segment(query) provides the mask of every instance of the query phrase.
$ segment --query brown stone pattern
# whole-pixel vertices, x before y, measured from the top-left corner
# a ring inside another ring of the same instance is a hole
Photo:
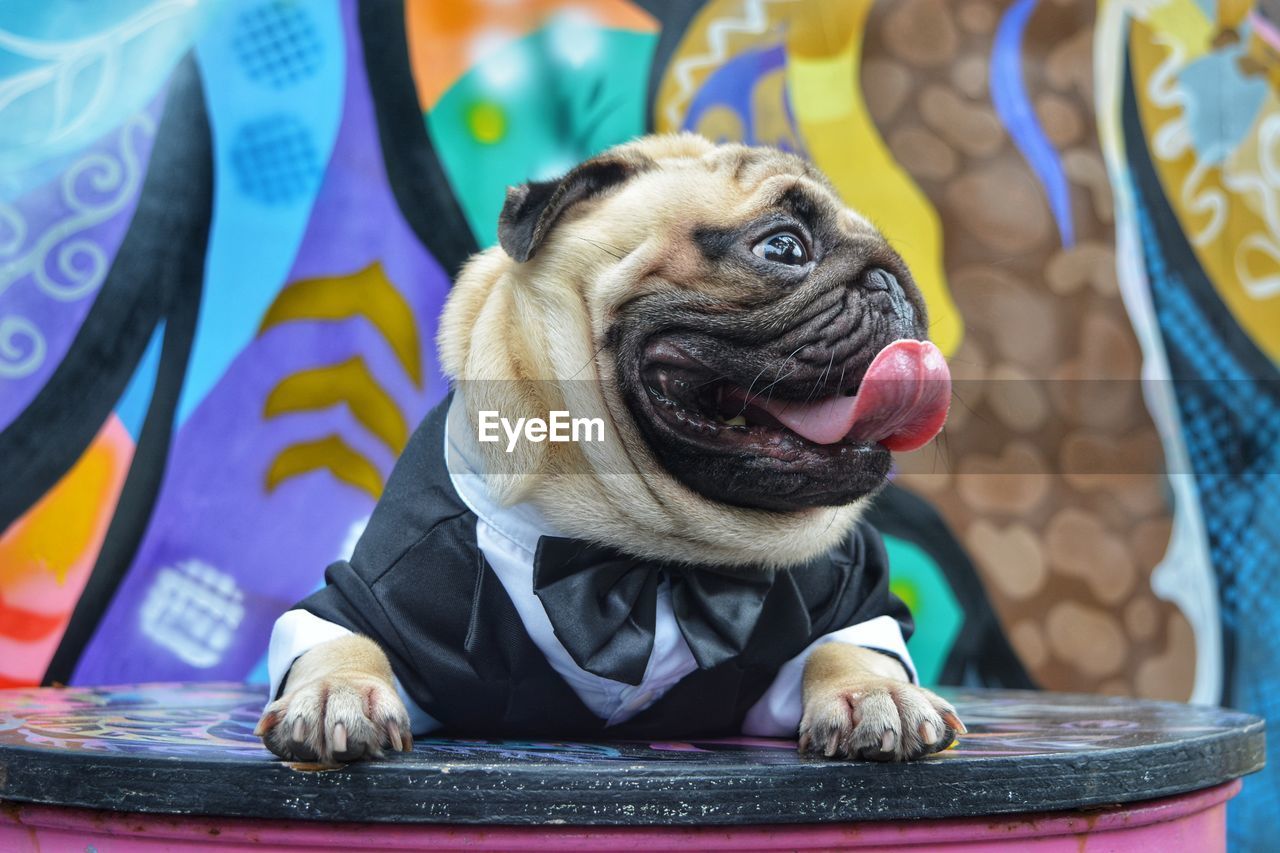
[[[1023,44],[1024,81],[1031,103],[1069,178],[1076,245],[1064,250],[1043,189],[997,117],[987,86],[993,37],[1008,3],[979,0],[881,0],[872,11],[864,43],[863,89],[873,118],[894,155],[932,201],[943,222],[945,270],[965,325],[965,341],[951,359],[958,389],[950,423],[939,444],[902,458],[900,483],[932,499],[971,553],[1009,638],[1033,677],[1045,688],[1184,699],[1190,695],[1195,663],[1192,628],[1177,608],[1152,594],[1150,578],[1169,541],[1171,521],[1158,437],[1136,384],[1142,359],[1116,284],[1112,199],[1095,127],[1091,75],[1094,3],[1088,0],[1039,3]],[[1128,381],[1070,383],[1071,379]]]

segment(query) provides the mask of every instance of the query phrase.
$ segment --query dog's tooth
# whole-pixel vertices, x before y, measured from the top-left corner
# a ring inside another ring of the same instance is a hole
[[[747,426],[748,423],[744,415],[739,414],[730,419],[722,420],[726,425],[735,426]]]

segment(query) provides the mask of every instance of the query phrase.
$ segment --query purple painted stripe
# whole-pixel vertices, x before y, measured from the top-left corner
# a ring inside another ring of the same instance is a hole
[[[162,91],[148,106],[69,160],[63,173],[9,205],[0,203],[0,430],[13,421],[39,392],[71,346],[112,263],[132,219],[148,164],[165,95]]]

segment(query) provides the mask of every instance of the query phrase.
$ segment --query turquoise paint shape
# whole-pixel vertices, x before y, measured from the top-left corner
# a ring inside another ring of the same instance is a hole
[[[152,100],[208,21],[208,4],[185,5],[159,0],[118,0],[77,3],[71,2],[0,2],[0,83],[6,89],[0,108],[0,196],[13,199],[49,177],[53,169],[40,166],[82,150],[144,108]]]
[[[164,333],[165,325],[163,320],[156,328],[137,366],[116,407],[116,414],[136,443],[152,398]]]
[[[268,657],[265,652],[263,655],[245,678],[247,684],[258,686],[267,686],[270,682],[269,678]]]
[[[1178,78],[1186,99],[1185,112],[1188,130],[1199,158],[1205,163],[1220,164],[1243,143],[1252,131],[1258,112],[1271,90],[1265,79],[1245,77],[1239,70],[1237,63],[1244,50],[1238,46],[1206,54],[1188,63],[1179,73]]]
[[[909,541],[883,535],[891,569],[891,589],[910,605],[915,622],[915,631],[908,643],[908,650],[916,666],[921,683],[931,685],[936,683],[963,623],[964,614],[941,569],[928,553]]]
[[[263,315],[285,283],[310,218],[312,206],[337,136],[345,90],[346,54],[339,5],[331,0],[296,3],[251,2],[225,2],[197,45],[215,152],[215,196],[202,303],[187,375],[177,409],[177,422],[181,425],[223,375],[231,361],[253,340]],[[292,47],[279,53],[293,58],[289,73],[269,71],[279,66],[262,53],[274,38],[287,39]],[[300,52],[295,48],[299,40],[308,47]]]
[[[467,220],[481,247],[496,242],[498,217],[507,186],[559,176],[585,158],[644,133],[647,74],[657,42],[656,34],[596,28],[572,35],[583,53],[566,55],[564,22],[554,17],[541,29],[498,50],[470,70],[449,89],[426,116],[428,131]],[[472,128],[478,122],[488,129],[491,142],[478,139]]]

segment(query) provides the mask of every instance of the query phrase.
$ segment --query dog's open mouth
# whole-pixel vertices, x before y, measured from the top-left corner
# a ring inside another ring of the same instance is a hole
[[[891,451],[908,451],[921,447],[938,434],[946,418],[950,399],[950,375],[942,354],[931,342],[903,339],[888,344],[875,356],[861,377],[853,376],[839,393],[815,397],[812,383],[793,383],[761,376],[746,384],[710,366],[669,338],[656,338],[646,348],[641,377],[656,414],[673,429],[705,444],[767,456],[790,457],[796,453],[828,455],[854,445],[880,445]]]

